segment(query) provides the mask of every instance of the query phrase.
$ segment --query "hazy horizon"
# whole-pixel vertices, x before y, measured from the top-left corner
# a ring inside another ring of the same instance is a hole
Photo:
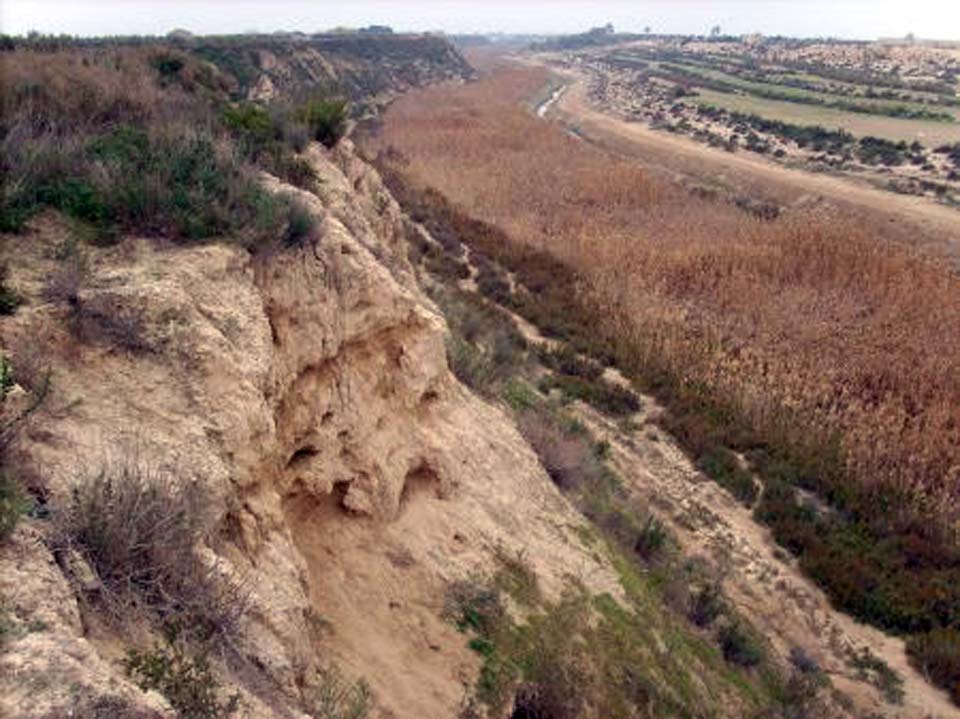
[[[731,35],[758,32],[770,35],[864,39],[903,36],[910,32],[923,39],[960,40],[960,2],[945,0],[918,0],[909,4],[894,0],[813,0],[806,2],[779,0],[653,0],[648,2],[564,0],[551,2],[492,0],[482,3],[459,0],[413,0],[404,3],[379,0],[358,0],[348,3],[313,2],[294,0],[266,3],[261,0],[79,0],[71,2],[60,0],[1,0],[0,5],[0,26],[6,34],[24,34],[33,30],[43,33],[81,35],[162,35],[178,27],[199,34],[288,31],[314,32],[340,26],[389,25],[398,31],[444,31],[450,33],[568,33],[611,22],[621,31],[639,31],[648,25],[654,32],[670,34],[705,34],[715,24]]]

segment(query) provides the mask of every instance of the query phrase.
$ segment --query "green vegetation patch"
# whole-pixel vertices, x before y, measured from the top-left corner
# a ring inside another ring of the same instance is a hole
[[[9,80],[10,92],[0,112],[0,175],[0,232],[21,232],[29,219],[43,208],[52,207],[85,226],[92,241],[108,245],[127,232],[188,242],[228,239],[253,249],[280,242],[295,246],[310,232],[290,202],[272,197],[259,186],[256,165],[298,186],[313,190],[317,179],[309,163],[297,154],[314,137],[332,145],[340,138],[348,109],[345,103],[314,98],[299,107],[282,101],[269,106],[250,103],[229,103],[224,89],[211,79],[209,66],[180,51],[124,51],[115,48],[99,53],[76,52],[82,62],[58,55],[51,56],[65,86],[56,88],[44,80],[47,70],[39,59],[24,58]]]

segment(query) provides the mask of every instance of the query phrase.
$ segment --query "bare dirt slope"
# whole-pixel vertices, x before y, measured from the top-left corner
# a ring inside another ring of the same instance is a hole
[[[708,147],[687,138],[653,130],[641,123],[630,123],[604,113],[587,102],[585,79],[573,73],[565,73],[561,76],[571,85],[554,104],[548,116],[574,128],[580,136],[623,154],[637,158],[650,167],[672,176],[693,178],[700,182],[711,180],[742,194],[771,200],[786,206],[806,206],[827,201],[824,211],[829,212],[831,204],[856,213],[868,221],[884,227],[884,233],[900,237],[906,241],[921,241],[954,253],[960,252],[960,212],[917,197],[906,196],[880,190],[859,182],[782,166],[749,153],[734,154]]]

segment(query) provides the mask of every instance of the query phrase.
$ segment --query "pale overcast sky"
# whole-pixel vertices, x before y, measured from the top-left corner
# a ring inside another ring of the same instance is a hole
[[[229,33],[250,31],[298,30],[310,32],[337,26],[388,24],[401,31],[444,30],[450,32],[571,32],[612,21],[620,30],[638,30],[648,25],[660,33],[705,33],[716,23],[729,33],[761,32],[767,34],[869,38],[915,33],[920,38],[960,39],[960,0],[593,0],[531,0],[485,0],[477,3],[464,0],[414,0],[388,2],[381,0],[55,0],[0,0],[0,26],[4,33],[21,34],[30,30],[81,35],[124,34],[163,34],[174,28],[184,28],[196,33]]]

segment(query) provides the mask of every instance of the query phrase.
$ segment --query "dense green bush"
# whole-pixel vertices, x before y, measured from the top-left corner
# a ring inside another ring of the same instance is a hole
[[[589,380],[574,376],[559,374],[551,377],[544,377],[539,386],[545,393],[555,388],[560,390],[567,397],[585,402],[600,411],[613,416],[629,416],[639,411],[641,407],[640,399],[634,392],[604,379]]]
[[[321,97],[308,100],[300,111],[300,115],[309,129],[312,138],[320,142],[328,148],[334,147],[344,135],[347,129],[348,105],[346,100]]]
[[[697,463],[698,468],[730,492],[734,497],[747,506],[751,506],[756,499],[758,492],[756,483],[751,472],[741,466],[739,461],[734,453],[722,447],[715,447],[707,450],[698,458]]]
[[[634,547],[634,551],[647,560],[652,560],[656,558],[665,550],[668,540],[668,532],[662,521],[652,515],[648,515],[646,519],[641,526]]]
[[[124,663],[125,671],[143,691],[158,691],[176,712],[179,719],[221,719],[235,715],[240,705],[239,694],[225,700],[221,698],[221,688],[210,667],[206,652],[189,648],[182,640],[176,629],[166,628],[165,634],[166,643],[155,646],[151,651],[129,650]]]
[[[565,345],[554,348],[543,344],[537,351],[538,357],[545,366],[559,373],[580,378],[587,381],[595,381],[600,379],[603,373],[603,368],[600,364],[580,355]]]
[[[156,69],[161,76],[167,78],[178,74],[184,68],[185,64],[184,59],[175,55],[168,53],[160,53],[153,56],[150,61],[151,65]]]
[[[461,381],[479,392],[494,395],[503,382],[513,377],[525,360],[526,343],[509,318],[499,309],[488,305],[476,295],[455,290],[434,293],[434,299],[443,311],[451,331],[447,344],[447,357],[450,368]]]
[[[726,611],[726,606],[720,585],[715,582],[710,582],[703,585],[692,595],[689,608],[689,618],[696,625],[702,627],[710,626],[720,615]]]
[[[7,285],[8,267],[6,264],[0,264],[0,315],[8,315],[13,314],[17,307],[21,304],[22,298],[11,288]]]
[[[888,166],[898,166],[904,163],[908,154],[908,144],[904,141],[896,142],[877,137],[867,136],[860,139],[856,151],[858,158],[864,163],[873,165],[880,164]]]
[[[284,244],[288,247],[301,247],[315,236],[317,229],[317,221],[310,209],[300,201],[292,198],[287,200],[288,204],[287,217],[287,225],[282,237]]]
[[[734,621],[722,627],[718,634],[718,640],[725,659],[730,662],[745,667],[752,667],[758,665],[764,658],[763,650],[756,638],[738,622]]]

